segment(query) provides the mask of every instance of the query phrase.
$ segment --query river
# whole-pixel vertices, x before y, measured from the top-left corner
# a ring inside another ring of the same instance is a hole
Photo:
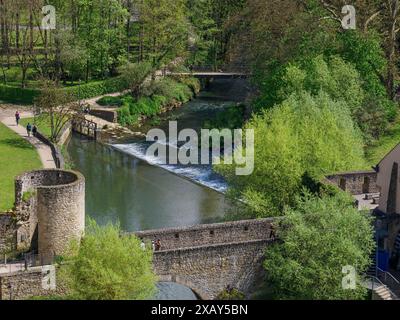
[[[157,160],[146,156],[147,143],[143,141],[130,141],[110,146],[90,141],[74,135],[68,145],[67,150],[75,169],[83,173],[86,179],[86,211],[88,216],[94,219],[101,225],[111,222],[119,222],[124,231],[133,231],[194,225],[221,221],[231,206],[223,193],[227,188],[225,181],[211,170],[211,166],[170,166],[159,164]],[[178,129],[189,128],[200,129],[204,121],[211,118],[228,106],[238,101],[230,97],[230,91],[235,87],[228,81],[216,81],[208,91],[202,93],[195,99],[181,107],[161,116],[156,127],[166,129],[170,120],[178,121]],[[161,283],[157,299],[195,299],[194,294],[186,288],[173,284]],[[155,126],[149,123],[140,128],[145,133]]]

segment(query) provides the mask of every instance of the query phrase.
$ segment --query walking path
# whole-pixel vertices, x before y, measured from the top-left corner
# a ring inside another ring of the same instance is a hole
[[[23,138],[28,141],[36,148],[39,155],[44,168],[47,169],[55,169],[56,165],[53,158],[51,148],[42,142],[38,139],[34,137],[28,137],[26,129],[20,125],[17,127],[14,115],[16,109],[10,108],[2,110],[0,108],[0,120],[3,124]],[[20,111],[21,118],[29,118],[33,117],[32,112],[26,111]]]

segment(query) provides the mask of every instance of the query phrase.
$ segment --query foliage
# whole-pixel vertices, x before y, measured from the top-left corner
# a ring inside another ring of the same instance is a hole
[[[132,125],[136,124],[141,116],[151,117],[156,115],[161,112],[162,108],[172,103],[180,102],[184,103],[188,101],[193,97],[193,93],[187,85],[176,82],[170,79],[165,79],[157,82],[153,82],[146,91],[149,96],[142,97],[136,100],[130,96],[125,96],[122,100],[122,105],[118,110],[118,120],[121,125]]]
[[[35,89],[26,88],[24,89],[17,87],[5,85],[0,85],[0,101],[3,102],[13,103],[20,104],[32,104],[32,103],[35,98],[39,93],[39,91]]]
[[[352,199],[343,193],[334,197],[315,198],[307,194],[297,202],[296,209],[287,209],[280,225],[279,237],[282,241],[267,248],[264,264],[269,281],[273,286],[276,297],[283,299],[301,299],[322,300],[343,299],[356,300],[365,298],[367,289],[362,286],[363,275],[370,265],[369,257],[374,247],[372,222],[370,217],[365,215],[352,206]],[[346,266],[353,266],[357,273],[357,286],[355,290],[344,290],[342,286],[342,280],[345,275],[341,269]]]
[[[152,71],[152,66],[148,63],[139,63],[135,64],[129,63],[118,69],[121,74],[121,78],[129,89],[133,97],[137,98],[141,91],[143,85],[146,79],[150,75]]]
[[[35,105],[39,112],[45,114],[50,119],[50,135],[49,137],[51,141],[57,143],[61,132],[74,115],[76,115],[80,107],[78,103],[72,102],[74,99],[73,95],[62,90],[58,87],[56,83],[49,81],[44,81],[43,84],[40,95],[35,98]]]
[[[245,295],[241,292],[238,290],[234,288],[233,289],[229,288],[222,292],[217,296],[216,300],[237,300],[235,301],[241,300],[245,300]]]
[[[101,81],[96,81],[70,87],[64,88],[61,90],[70,95],[74,97],[74,99],[87,99],[100,96],[111,93],[119,92],[124,90],[128,88],[128,87],[124,79],[120,77],[114,77],[116,78],[111,78]]]
[[[226,128],[234,130],[234,129],[238,129],[242,128],[244,124],[245,114],[245,106],[241,104],[239,105],[233,105],[226,108],[222,111],[217,114],[213,119],[205,121],[203,125],[203,129],[217,129],[221,130]]]
[[[313,97],[308,92],[301,92],[291,96],[281,104],[256,116],[246,125],[245,129],[254,129],[255,135],[255,169],[252,175],[246,176],[236,176],[232,166],[217,166],[217,170],[225,176],[233,190],[247,201],[254,216],[260,217],[281,215],[285,205],[293,205],[296,196],[301,190],[302,178],[306,172],[316,180],[321,179],[324,175],[334,172],[362,168],[364,164],[363,143],[360,131],[353,123],[348,106],[341,102],[332,101],[328,95],[322,92]]]
[[[0,177],[1,175],[0,184],[0,212],[7,210],[12,208],[14,201],[14,180],[16,176],[30,170],[39,169],[42,167],[39,157],[35,149],[31,144],[20,137],[1,123],[0,124]]]
[[[119,226],[108,225],[103,227],[98,226],[94,221],[90,221],[84,238],[79,247],[74,243],[71,247],[71,252],[64,257],[64,261],[60,268],[60,277],[69,289],[72,298],[82,300],[141,300],[151,298],[155,292],[155,276],[152,270],[152,249],[143,250],[139,239],[133,236],[127,236],[121,237],[121,231]]]
[[[96,103],[102,106],[120,106],[122,105],[122,101],[121,97],[106,96],[96,101]]]

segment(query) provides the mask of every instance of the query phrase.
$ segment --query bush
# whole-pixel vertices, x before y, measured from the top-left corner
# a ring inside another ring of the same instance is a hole
[[[135,100],[132,96],[128,95],[122,98],[122,106],[118,110],[118,120],[121,125],[133,125],[137,123],[142,115],[143,116],[151,117],[161,113],[162,108],[175,101],[185,103],[193,97],[193,93],[187,85],[173,81],[175,80],[165,79],[157,82],[154,82],[147,88],[145,92],[147,96],[142,97],[137,100]]]
[[[87,99],[107,94],[111,93],[120,92],[125,90],[129,87],[124,80],[120,77],[115,77],[117,78],[112,78],[101,81],[91,82],[77,86],[70,87],[62,89],[67,93],[71,94],[77,99]]]
[[[23,89],[19,87],[10,86],[4,85],[0,85],[0,101],[12,103],[23,104],[32,104],[36,96],[37,97],[40,93],[40,91],[36,89],[32,89],[28,88]]]
[[[290,206],[294,204],[295,197],[301,190],[303,176],[307,173],[313,178],[318,181],[324,176],[333,172],[352,170],[365,167],[363,146],[364,145],[360,131],[353,122],[349,109],[343,102],[335,102],[326,94],[321,92],[318,96],[313,97],[308,92],[301,92],[292,96],[281,104],[259,116],[254,117],[246,126],[247,129],[254,129],[255,139],[255,165],[254,174],[247,176],[236,176],[235,167],[230,165],[220,165],[215,168],[224,175],[238,196],[245,199],[254,217],[280,216],[285,206]]]
[[[117,226],[109,225],[101,227],[91,220],[81,245],[73,244],[69,253],[61,265],[58,276],[68,289],[71,298],[81,300],[140,300],[152,298],[156,290],[155,286],[156,278],[152,270],[152,249],[143,250],[139,239],[133,236],[121,236],[121,229]]]
[[[122,101],[121,97],[118,97],[106,96],[102,98],[98,100],[97,99],[97,104],[101,105],[102,106],[121,106],[123,102]]]
[[[303,198],[298,199],[295,209],[288,209],[280,223],[279,234],[280,241],[267,248],[264,265],[268,280],[275,292],[274,296],[279,299],[334,300],[356,300],[365,298],[367,290],[362,283],[363,275],[371,264],[370,255],[374,247],[373,230],[370,217],[358,211],[353,205],[353,199],[343,192],[334,197],[328,197],[318,198],[306,193]],[[342,285],[345,275],[342,271],[345,266],[353,266],[356,272],[355,276],[356,286],[355,290],[345,290]]]

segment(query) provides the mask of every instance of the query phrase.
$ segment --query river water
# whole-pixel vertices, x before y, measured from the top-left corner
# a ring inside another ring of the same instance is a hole
[[[124,231],[133,231],[194,225],[221,221],[230,206],[223,193],[228,187],[223,179],[212,171],[210,166],[171,166],[159,164],[156,159],[145,156],[148,143],[141,141],[130,141],[126,143],[109,146],[86,140],[74,135],[68,145],[67,150],[75,169],[81,172],[86,178],[86,213],[101,225],[111,222],[119,222]],[[169,112],[160,118],[156,127],[167,131],[169,121],[177,121],[179,130],[186,128],[200,129],[206,119],[210,119],[236,101],[228,96],[232,87],[231,83],[225,81],[217,82],[211,86],[210,91],[204,92],[197,98],[180,108]],[[158,299],[195,299],[193,292],[187,288],[174,284],[160,283]],[[145,133],[155,126],[149,123],[139,129]]]

